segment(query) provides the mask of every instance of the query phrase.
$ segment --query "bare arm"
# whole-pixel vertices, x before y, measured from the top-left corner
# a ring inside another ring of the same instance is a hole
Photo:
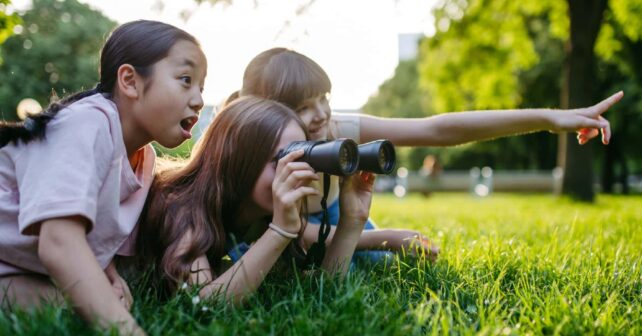
[[[461,144],[473,141],[486,140],[506,136],[546,130],[554,132],[573,131],[579,131],[578,139],[581,145],[599,134],[598,130],[602,130],[602,142],[607,144],[610,138],[611,132],[609,123],[601,115],[622,98],[624,93],[619,92],[591,107],[568,110],[535,109],[471,111],[444,114],[423,118],[381,118],[365,115],[360,115],[360,127],[361,141],[366,142],[384,138],[391,140],[395,145],[404,146],[449,146]]]
[[[201,290],[201,296],[208,297],[214,294],[223,293],[236,304],[241,303],[246,296],[256,290],[291,240],[273,230],[268,229],[243,257],[228,270]],[[319,179],[312,168],[306,162],[293,162],[303,155],[303,151],[296,151],[285,156],[278,161],[272,186],[273,210],[273,224],[285,232],[293,234],[299,232],[301,227],[301,220],[298,209],[301,201],[304,197],[318,194],[317,190],[308,186],[310,181]],[[201,263],[192,266],[199,270],[207,261],[201,257],[196,261]]]
[[[436,259],[440,251],[438,247],[417,231],[404,229],[377,229],[373,230],[366,230],[361,233],[358,239],[355,250],[387,250],[395,252],[399,252],[405,249],[407,251],[414,247],[421,249],[432,259]],[[317,241],[319,225],[315,224],[311,224],[306,227],[304,235],[304,243],[308,246]],[[327,245],[331,245],[336,228],[331,226],[331,231],[326,241]]]
[[[218,277],[212,281],[211,272],[206,272],[210,275],[202,273],[191,278],[191,284],[208,284],[201,289],[200,293],[201,297],[205,298],[215,295],[224,294],[227,299],[231,299],[234,304],[240,304],[249,295],[255,292],[287,246],[290,240],[280,235],[272,230],[268,229],[252,246],[234,265]],[[192,267],[192,271],[199,270],[209,270],[209,264],[204,255],[195,261]]]
[[[359,240],[369,213],[375,176],[371,173],[362,172],[345,178],[341,186],[340,203],[340,216],[338,225],[331,241],[327,243],[326,254],[322,263],[322,267],[331,273],[346,274],[349,268],[351,259]]]
[[[76,311],[85,319],[99,324],[106,327],[116,325],[122,334],[144,334],[135,321],[116,296],[105,273],[98,263],[87,242],[86,235],[87,224],[85,219],[80,217],[70,217],[44,221],[41,225],[39,238],[38,253],[40,259],[54,281],[64,294],[68,296]]]

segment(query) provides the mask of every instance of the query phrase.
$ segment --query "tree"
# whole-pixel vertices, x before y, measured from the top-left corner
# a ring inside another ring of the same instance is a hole
[[[596,77],[595,68],[594,45],[600,31],[603,16],[610,11],[605,0],[559,2],[553,0],[526,3],[503,0],[451,0],[442,2],[435,12],[438,31],[433,38],[425,40],[422,46],[422,58],[419,62],[421,71],[421,83],[431,94],[436,111],[497,108],[524,106],[525,94],[519,90],[521,80],[525,79],[524,74],[535,68],[541,59],[541,53],[537,52],[530,26],[535,18],[544,18],[548,25],[548,33],[553,39],[567,43],[566,63],[568,76],[565,81],[560,94],[562,106],[585,106],[595,103],[601,96],[594,81]],[[593,198],[593,180],[591,147],[575,148],[573,139],[569,142],[570,150],[560,152],[565,159],[565,193],[580,199],[589,200]],[[613,17],[620,25],[629,27],[630,34],[639,34],[642,8],[641,0],[614,1]]]
[[[639,170],[642,166],[642,155],[637,144],[641,142],[642,125],[642,20],[640,16],[642,11],[642,1],[615,1],[610,3],[610,9],[605,12],[601,32],[596,43],[595,51],[598,56],[599,80],[601,92],[613,92],[622,88],[625,92],[625,97],[618,105],[617,111],[609,116],[613,133],[610,144],[606,147],[602,157],[602,172],[601,183],[603,192],[615,192],[613,186],[617,181],[622,187],[622,192],[626,194],[629,190],[627,177],[630,171],[635,170],[636,162]]]
[[[32,8],[21,15],[22,23],[22,32],[8,38],[0,48],[0,56],[4,61],[0,68],[0,112],[3,119],[16,120],[16,106],[21,99],[29,97],[35,99],[44,106],[48,105],[52,90],[61,95],[87,88],[94,85],[98,80],[99,51],[108,33],[117,24],[100,13],[75,0],[58,1],[54,0],[34,0]]]
[[[568,0],[570,23],[570,37],[568,44],[564,75],[565,83],[562,95],[562,107],[567,108],[574,108],[588,106],[594,103],[596,88],[596,75],[594,45],[601,27],[603,15],[607,5],[607,0]],[[594,178],[593,167],[593,155],[591,146],[580,146],[575,140],[575,134],[569,133],[560,149],[565,152],[559,155],[565,158],[562,165],[565,172],[562,187],[562,192],[574,198],[585,201],[594,201],[593,182]]]

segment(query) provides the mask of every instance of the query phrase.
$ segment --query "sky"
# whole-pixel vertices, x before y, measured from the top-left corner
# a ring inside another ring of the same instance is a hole
[[[166,22],[184,29],[195,36],[199,40],[208,59],[208,76],[205,84],[204,99],[207,105],[215,105],[241,86],[243,70],[252,58],[262,51],[274,47],[287,47],[302,53],[313,59],[325,69],[333,84],[331,105],[335,109],[358,109],[375,93],[379,85],[392,76],[399,59],[398,33],[421,33],[429,35],[434,32],[434,25],[430,11],[436,0],[313,0],[303,15],[296,15],[297,10],[310,0],[233,0],[231,5],[205,3],[197,6],[196,1],[184,0],[80,0],[119,23],[140,19],[152,19]],[[19,9],[29,7],[30,0],[13,0],[14,6]],[[186,21],[180,14],[187,11],[191,14]]]

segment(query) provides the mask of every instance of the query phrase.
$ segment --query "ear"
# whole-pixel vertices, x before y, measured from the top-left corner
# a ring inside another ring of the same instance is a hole
[[[142,79],[138,74],[133,66],[129,64],[123,64],[118,68],[117,75],[117,87],[119,92],[123,95],[131,99],[137,99],[140,95],[142,91],[143,87],[143,83]]]

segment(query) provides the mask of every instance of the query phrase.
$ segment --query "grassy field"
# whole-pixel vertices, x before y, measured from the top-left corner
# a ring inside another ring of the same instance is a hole
[[[443,249],[439,260],[434,266],[421,259],[400,258],[389,265],[355,268],[344,281],[318,274],[307,276],[271,276],[245,307],[233,309],[216,302],[195,302],[192,293],[184,292],[168,302],[159,303],[146,287],[134,287],[136,302],[132,312],[149,334],[168,335],[178,334],[329,335],[410,335],[445,334],[517,335],[642,334],[642,197],[600,196],[594,205],[580,204],[546,195],[495,195],[486,199],[476,199],[464,194],[437,194],[427,198],[415,195],[402,199],[377,194],[371,215],[381,227],[412,227],[435,239]],[[48,307],[36,312],[13,311],[0,314],[0,335],[54,334],[73,335],[93,332],[67,309]]]

